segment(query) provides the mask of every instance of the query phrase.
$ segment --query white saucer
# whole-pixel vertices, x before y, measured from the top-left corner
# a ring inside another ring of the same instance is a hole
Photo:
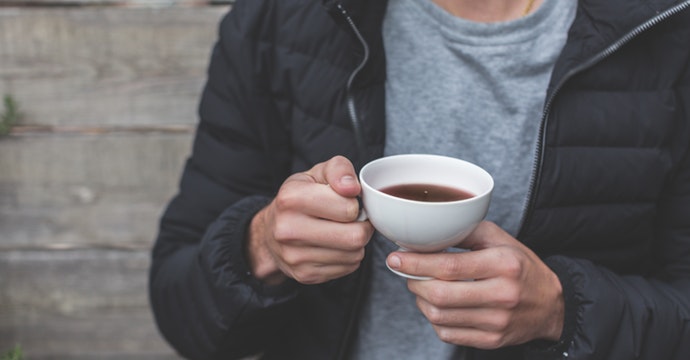
[[[434,279],[432,277],[420,276],[408,275],[410,274],[403,273],[393,269],[389,266],[387,262],[386,261],[386,265],[390,271],[402,277],[415,280],[430,280]]]

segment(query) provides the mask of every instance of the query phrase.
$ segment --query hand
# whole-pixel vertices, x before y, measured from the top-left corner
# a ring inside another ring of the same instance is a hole
[[[431,323],[440,339],[450,343],[484,349],[493,349],[505,346],[521,344],[535,339],[558,340],[562,332],[564,312],[564,304],[561,285],[556,275],[528,248],[493,223],[483,222],[461,245],[472,250],[468,252],[425,254],[398,252],[391,253],[387,260],[390,267],[408,274],[431,277],[435,280],[408,280],[408,287],[417,297],[417,306]]]
[[[355,222],[359,212],[359,204],[356,198],[361,189],[351,162],[344,157],[336,156],[328,161],[316,165],[306,172],[294,174],[284,182],[274,200],[254,217],[251,224],[248,242],[248,256],[254,276],[270,284],[279,283],[290,277],[304,284],[317,284],[341,277],[353,272],[358,268],[364,256],[364,248],[373,234],[374,228],[368,221]]]

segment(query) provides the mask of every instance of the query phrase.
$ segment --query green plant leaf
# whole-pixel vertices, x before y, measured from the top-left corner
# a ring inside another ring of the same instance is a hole
[[[0,114],[0,136],[9,134],[12,127],[17,124],[21,115],[19,111],[19,106],[18,104],[11,95],[5,95],[3,101],[3,108]]]
[[[20,346],[18,345],[17,344],[14,348],[0,357],[0,360],[22,360],[24,359],[22,350]]]

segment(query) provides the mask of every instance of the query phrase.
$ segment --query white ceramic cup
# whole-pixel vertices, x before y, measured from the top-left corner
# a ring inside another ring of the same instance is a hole
[[[423,252],[438,252],[459,244],[467,237],[486,216],[494,184],[491,175],[479,166],[463,160],[445,156],[421,154],[408,154],[380,158],[365,165],[361,170],[359,175],[362,188],[362,199],[365,216],[380,233],[406,251]],[[403,184],[430,184],[459,189],[470,193],[474,196],[464,200],[441,202],[430,202],[410,200],[390,195],[381,191],[389,187]]]

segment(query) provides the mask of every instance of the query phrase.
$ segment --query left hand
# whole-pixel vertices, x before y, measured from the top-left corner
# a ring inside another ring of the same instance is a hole
[[[520,344],[537,339],[559,341],[563,327],[564,303],[560,281],[550,268],[543,263],[537,255],[524,245],[493,223],[484,221],[461,245],[472,252],[423,254],[408,252],[394,252],[387,257],[388,264],[395,269],[407,274],[432,277],[433,280],[408,280],[408,289],[417,296],[417,306],[431,323],[440,339],[448,343],[485,349],[491,349]]]

